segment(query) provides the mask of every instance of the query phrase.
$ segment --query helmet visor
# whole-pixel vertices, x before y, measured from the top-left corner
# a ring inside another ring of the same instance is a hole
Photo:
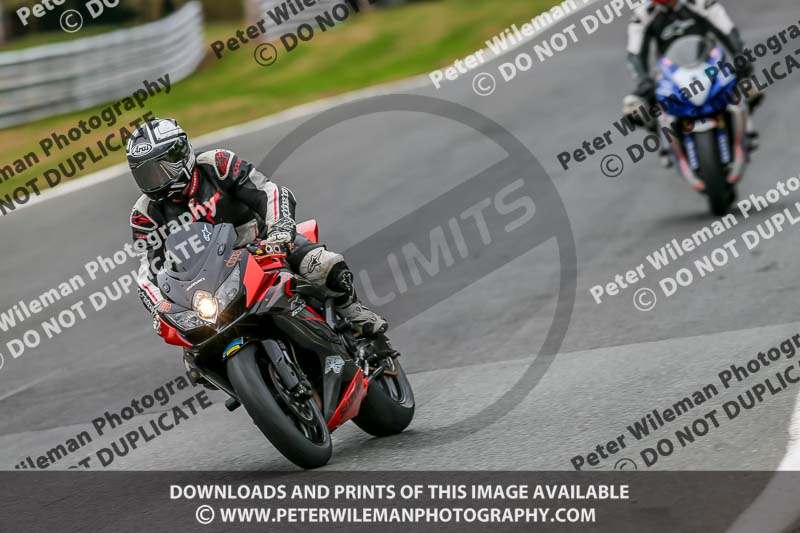
[[[180,140],[165,154],[140,163],[131,165],[131,170],[136,183],[143,192],[154,192],[166,187],[179,178],[184,176],[188,179],[191,177],[187,168],[190,148],[188,142]]]
[[[154,192],[166,187],[169,185],[184,172],[183,164],[170,163],[165,161],[152,160],[140,164],[132,169],[133,176],[139,188],[144,192]]]

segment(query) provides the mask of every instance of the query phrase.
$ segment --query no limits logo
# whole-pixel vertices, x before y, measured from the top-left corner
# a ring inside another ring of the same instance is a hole
[[[392,94],[359,100],[322,112],[299,126],[272,149],[258,168],[266,175],[277,175],[282,164],[293,156],[306,142],[329,129],[359,118],[384,113],[412,113],[442,118],[473,130],[506,152],[507,156],[344,251],[348,263],[356,267],[357,290],[377,312],[386,314],[396,328],[498,271],[510,263],[546,243],[554,242],[558,255],[558,289],[553,318],[539,351],[512,386],[479,412],[439,430],[427,440],[416,435],[413,441],[399,436],[407,450],[461,440],[470,435],[474,426],[487,427],[507,414],[537,385],[555,357],[566,334],[574,304],[577,263],[575,245],[565,207],[552,181],[530,151],[504,127],[479,113],[455,103],[425,96]],[[498,282],[515,282],[498,276]]]

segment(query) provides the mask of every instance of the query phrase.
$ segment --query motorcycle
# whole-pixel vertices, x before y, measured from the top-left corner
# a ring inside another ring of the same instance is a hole
[[[738,81],[735,75],[718,66],[724,59],[724,51],[701,36],[686,36],[674,42],[658,62],[659,69],[655,108],[649,107],[646,101],[635,95],[627,96],[623,104],[623,114],[637,124],[647,126],[654,131],[658,129],[654,115],[660,123],[659,144],[668,143],[678,172],[694,190],[706,195],[711,213],[716,216],[724,216],[736,198],[736,186],[742,179],[749,157],[746,131],[749,118],[749,102],[737,88]]]
[[[206,380],[230,396],[225,405],[231,411],[243,406],[257,427],[279,452],[298,466],[309,469],[326,465],[332,456],[331,432],[350,420],[370,435],[381,437],[402,433],[413,419],[415,407],[413,391],[396,353],[384,336],[372,339],[358,337],[348,322],[336,314],[332,300],[288,268],[286,250],[278,247],[264,248],[254,244],[243,248],[235,248],[236,234],[232,224],[193,223],[171,234],[165,243],[167,260],[156,278],[165,298],[154,316],[154,328],[166,343],[183,348],[187,359]],[[313,242],[318,241],[318,228],[315,220],[299,224],[298,231]]]
[[[671,128],[667,134],[679,173],[696,190],[706,195],[712,215],[724,216],[736,198],[736,185],[742,178],[747,162],[746,129],[748,118],[747,98],[736,98],[737,78],[731,73],[722,72],[717,65],[724,60],[724,52],[720,47],[712,46],[707,39],[697,36],[688,36],[676,41],[659,61],[661,77],[657,87],[656,99],[668,112],[659,118],[664,128]]]

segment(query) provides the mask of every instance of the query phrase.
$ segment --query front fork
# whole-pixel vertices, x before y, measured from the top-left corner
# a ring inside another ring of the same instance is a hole
[[[728,184],[736,184],[741,180],[747,163],[746,138],[746,130],[748,118],[748,110],[745,104],[730,105],[726,108],[731,120],[730,129],[732,134],[729,138],[725,114],[720,114],[715,117],[696,119],[691,122],[687,119],[682,119],[669,115],[661,115],[660,119],[663,131],[672,131],[672,125],[680,123],[682,127],[675,133],[683,135],[682,139],[677,135],[668,135],[671,148],[677,160],[679,173],[691,187],[700,192],[705,191],[705,184],[697,174],[699,164],[693,134],[717,129],[718,136],[719,153],[723,163],[729,167],[727,179]]]
[[[728,110],[732,118],[733,124],[733,160],[730,171],[727,178],[728,184],[736,184],[741,180],[747,163],[747,152],[745,144],[747,137],[747,125],[749,118],[748,104],[744,103],[737,106],[729,105]]]
[[[313,396],[313,388],[303,375],[298,375],[299,369],[296,362],[291,360],[288,348],[280,341],[272,339],[261,341],[250,341],[243,338],[239,338],[230,343],[223,353],[223,361],[235,356],[244,346],[251,342],[259,342],[281,380],[297,401],[302,401]],[[219,389],[227,393],[230,397],[225,404],[229,411],[233,411],[241,405],[237,395],[227,379],[205,368],[202,373],[205,378]]]

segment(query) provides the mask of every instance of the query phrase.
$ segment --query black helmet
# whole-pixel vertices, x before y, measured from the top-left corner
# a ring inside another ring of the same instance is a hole
[[[174,119],[153,119],[140,127],[134,132],[127,145],[127,159],[134,178],[141,191],[150,198],[158,200],[180,193],[190,183],[195,167],[195,155],[187,135]]]

